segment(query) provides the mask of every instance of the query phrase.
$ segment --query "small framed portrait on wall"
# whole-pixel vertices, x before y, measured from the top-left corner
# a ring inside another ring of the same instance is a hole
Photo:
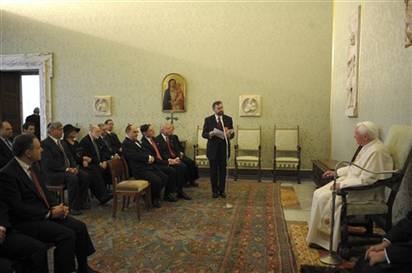
[[[163,78],[162,85],[162,111],[167,113],[172,112],[186,112],[186,97],[187,93],[186,86],[186,80],[180,74],[174,73],[170,73]]]

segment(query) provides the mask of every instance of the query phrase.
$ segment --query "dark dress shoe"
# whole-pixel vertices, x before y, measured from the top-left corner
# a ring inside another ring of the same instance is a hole
[[[214,192],[212,195],[213,198],[218,198],[219,196],[219,194]]]
[[[193,187],[199,187],[199,185],[196,181],[192,181],[191,183],[190,181],[190,186]]]
[[[78,273],[100,273],[100,272],[94,269],[89,266],[88,266],[86,270],[87,271],[81,270],[75,271]]]
[[[222,198],[226,198],[226,194],[223,192],[221,192],[220,195]]]
[[[171,202],[177,202],[177,198],[171,194],[167,194],[166,196],[165,194],[164,201]]]
[[[82,214],[81,210],[74,209],[70,209],[70,214],[74,216],[81,215],[82,215]]]
[[[104,205],[108,202],[113,198],[113,195],[111,194],[109,194],[101,200],[100,201],[100,205]]]
[[[156,199],[152,201],[152,204],[154,208],[161,208],[161,204],[159,200],[160,199]]]
[[[178,198],[186,200],[192,200],[192,198],[190,196],[183,192],[182,192],[178,194]]]

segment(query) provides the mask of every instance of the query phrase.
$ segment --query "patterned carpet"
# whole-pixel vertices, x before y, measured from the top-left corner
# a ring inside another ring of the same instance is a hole
[[[293,187],[291,186],[281,186],[281,200],[282,208],[285,209],[301,209],[300,203],[295,191]]]
[[[113,220],[111,216],[111,207],[101,207],[95,208],[79,218],[86,222],[98,251],[91,257],[91,264],[102,272],[192,272],[196,273],[207,272],[250,272],[293,273],[297,270],[290,243],[281,205],[279,183],[240,182],[230,183],[230,194],[227,201],[233,205],[232,209],[224,209],[226,201],[222,199],[212,199],[208,181],[202,180],[199,188],[186,190],[195,200],[172,203],[164,203],[162,208],[143,213],[141,222],[137,221],[134,209],[131,208],[123,212],[119,211],[117,219]]]

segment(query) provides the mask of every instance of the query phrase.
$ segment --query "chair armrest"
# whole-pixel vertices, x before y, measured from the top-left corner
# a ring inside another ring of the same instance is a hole
[[[359,191],[364,191],[379,188],[381,187],[394,186],[390,184],[392,184],[401,182],[403,175],[404,174],[399,173],[395,173],[392,177],[385,179],[381,179],[370,185],[360,186],[348,187],[341,189],[337,190],[337,194],[341,196],[346,195],[350,192]]]
[[[198,144],[194,144],[193,147],[195,149],[197,149],[198,148]]]

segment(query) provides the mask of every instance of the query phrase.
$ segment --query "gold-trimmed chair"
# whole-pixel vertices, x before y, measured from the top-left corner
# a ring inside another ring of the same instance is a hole
[[[274,129],[274,140],[275,144],[274,146],[273,169],[273,182],[275,182],[277,175],[277,171],[282,170],[292,170],[296,171],[296,176],[298,184],[301,184],[300,177],[301,155],[301,149],[299,135],[299,126],[292,128],[277,128],[275,124]]]
[[[126,161],[122,158],[114,158],[109,161],[109,166],[112,177],[113,193],[113,208],[112,215],[114,218],[116,217],[118,201],[119,197],[122,197],[123,201],[122,211],[127,205],[132,197],[136,205],[136,209],[138,220],[140,221],[141,212],[140,211],[140,201],[142,196],[144,196],[145,206],[148,211],[151,206],[151,189],[148,180],[130,180],[129,173]]]
[[[197,143],[193,145],[194,155],[193,157],[196,163],[199,168],[206,168],[209,166],[209,162],[206,154],[207,144],[207,140],[202,137],[202,133],[203,129],[199,126],[197,126],[196,135],[196,139]]]
[[[234,156],[235,163],[235,175],[234,180],[236,181],[238,178],[238,171],[239,167],[246,169],[258,169],[258,181],[261,182],[261,127],[252,129],[246,128],[240,128],[238,125],[236,134],[237,142],[235,146],[235,158]]]

